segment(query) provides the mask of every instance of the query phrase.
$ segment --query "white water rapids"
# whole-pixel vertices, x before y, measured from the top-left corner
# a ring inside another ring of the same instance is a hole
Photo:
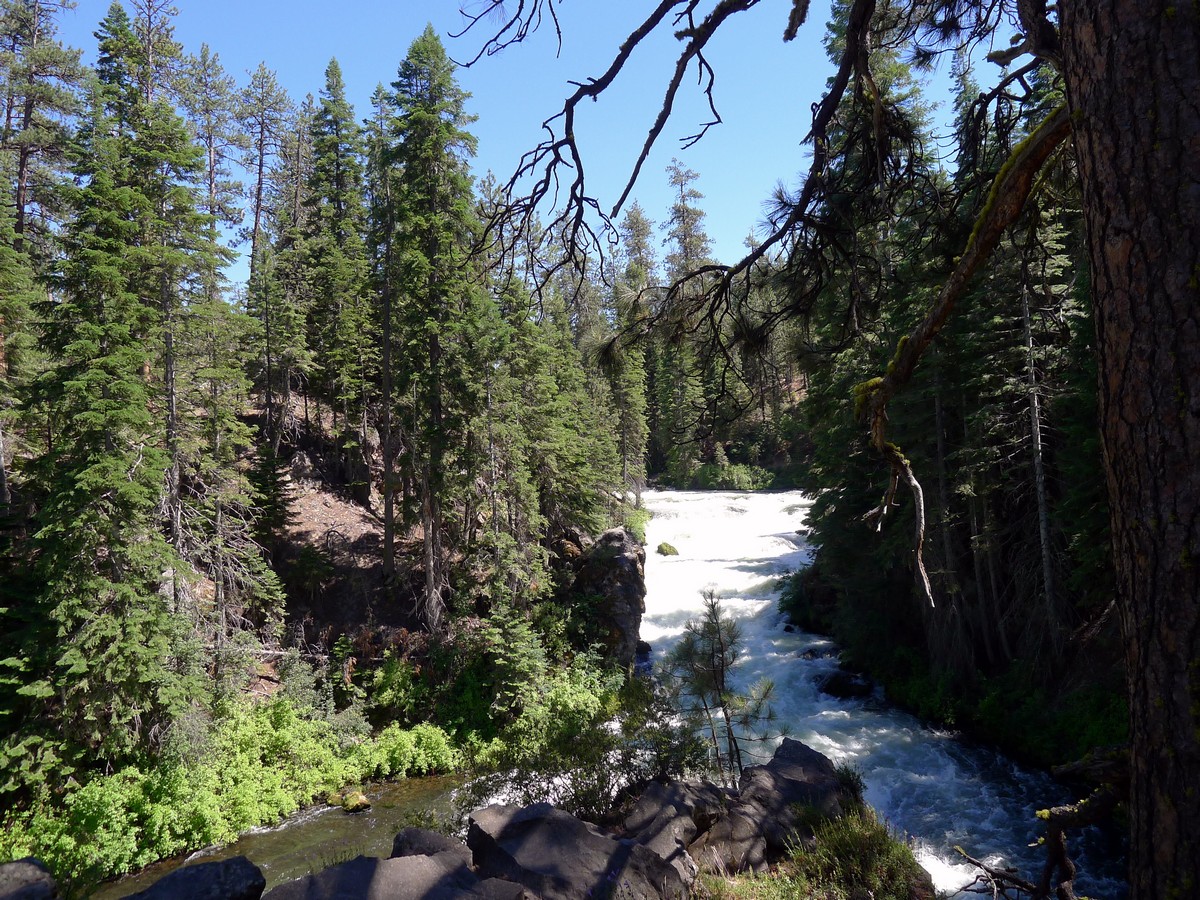
[[[827,640],[801,632],[786,632],[777,605],[778,577],[808,564],[811,553],[800,534],[809,502],[801,493],[757,493],[651,491],[643,496],[653,516],[646,530],[646,611],[641,628],[642,639],[651,643],[656,662],[675,643],[688,620],[701,614],[704,589],[713,589],[742,628],[742,654],[733,681],[742,688],[764,677],[774,681],[777,725],[787,724],[793,737],[862,772],[866,785],[865,798],[895,830],[908,836],[922,865],[929,871],[939,890],[952,892],[973,881],[974,872],[952,849],[957,844],[976,859],[1018,866],[1023,877],[1036,882],[1043,858],[1041,850],[1027,848],[1041,834],[1035,810],[1073,799],[1048,776],[1023,769],[993,751],[960,742],[955,735],[924,726],[912,716],[889,707],[878,697],[862,701],[834,699],[817,691],[814,680],[837,666],[836,656],[821,657],[821,649],[833,650]],[[1099,900],[1117,900],[1128,893],[1123,881],[1123,851],[1114,836],[1092,833],[1067,839],[1080,870],[1076,890]],[[679,556],[661,556],[654,551],[662,541],[675,546]],[[750,748],[769,757],[773,742]]]

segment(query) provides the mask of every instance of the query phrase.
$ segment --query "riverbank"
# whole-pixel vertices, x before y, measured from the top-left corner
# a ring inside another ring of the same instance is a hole
[[[465,845],[455,838],[418,828],[403,828],[383,852],[328,863],[299,878],[278,882],[244,856],[205,859],[166,875],[135,895],[141,900],[255,900],[264,895],[271,900],[347,900],[383,896],[399,900],[440,897],[539,898],[570,900],[583,897],[682,898],[712,894],[744,896],[770,885],[822,896],[873,896],[880,900],[931,900],[934,888],[906,845],[896,841],[863,804],[858,780],[797,741],[784,740],[768,763],[743,770],[734,789],[703,782],[652,782],[613,830],[602,829],[543,802],[524,807],[494,804],[473,811],[468,818]],[[0,867],[0,888],[21,889],[14,881],[22,876],[47,888],[48,874],[27,862]],[[373,827],[375,841],[392,836],[392,830]]]
[[[91,895],[94,900],[119,900],[144,890],[180,867],[208,862],[218,862],[244,856],[263,872],[266,890],[356,856],[385,857],[391,852],[393,836],[403,828],[450,819],[452,815],[452,791],[462,782],[455,776],[436,776],[364,785],[371,807],[368,811],[351,814],[323,803],[297,813],[275,826],[252,829],[227,844],[164,860],[133,874],[103,885]]]

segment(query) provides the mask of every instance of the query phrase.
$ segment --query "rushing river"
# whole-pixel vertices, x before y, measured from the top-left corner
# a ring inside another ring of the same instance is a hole
[[[800,493],[733,493],[653,491],[643,497],[653,516],[647,528],[646,611],[640,631],[658,659],[677,641],[687,620],[701,614],[703,590],[715,590],[728,614],[740,621],[743,653],[733,681],[744,686],[766,677],[775,681],[777,724],[789,726],[791,736],[862,772],[866,785],[865,799],[897,830],[911,837],[919,860],[941,891],[954,891],[970,882],[975,874],[952,849],[957,845],[976,858],[1018,866],[1024,876],[1036,882],[1043,858],[1040,850],[1027,848],[1041,834],[1035,810],[1073,799],[1047,775],[1025,770],[995,752],[961,742],[951,733],[932,729],[876,698],[863,701],[834,699],[817,691],[815,681],[838,665],[828,641],[800,632],[787,633],[776,603],[778,577],[808,564],[811,554],[801,534],[809,501]],[[1128,894],[1123,881],[1123,850],[1117,837],[1093,832],[1068,838],[1080,870],[1076,891],[1100,900],[1116,900]],[[659,556],[654,550],[663,541],[675,546],[679,556]],[[758,751],[769,756],[774,745],[766,744]]]
[[[747,494],[654,491],[644,497],[654,515],[647,529],[647,610],[641,632],[659,659],[676,641],[686,622],[700,614],[704,589],[716,590],[727,612],[739,621],[743,634],[742,657],[734,681],[746,685],[765,677],[776,682],[775,710],[792,735],[839,762],[851,763],[864,775],[867,801],[897,830],[911,837],[918,857],[941,891],[955,891],[974,877],[952,848],[957,844],[977,858],[1017,865],[1026,877],[1036,878],[1043,857],[1026,846],[1040,836],[1035,810],[1072,799],[1063,788],[1043,774],[1023,770],[997,753],[961,742],[952,733],[934,730],[876,698],[864,701],[840,701],[817,691],[814,681],[837,666],[836,649],[826,639],[786,630],[775,600],[779,576],[807,564],[810,553],[801,534],[808,502],[800,493]],[[309,809],[276,828],[255,830],[227,847],[161,863],[138,875],[104,886],[97,897],[111,900],[139,891],[181,864],[244,854],[263,869],[270,887],[359,854],[388,856],[393,835],[422,811],[449,810],[452,779],[416,779],[371,787],[372,811],[351,816],[330,808]],[[1076,889],[1096,900],[1118,900],[1128,894],[1123,882],[1124,851],[1117,838],[1092,832],[1082,841],[1074,835],[1070,844],[1081,870]],[[661,557],[653,551],[664,540],[679,550],[679,556]],[[765,757],[774,751],[769,743],[752,748]]]

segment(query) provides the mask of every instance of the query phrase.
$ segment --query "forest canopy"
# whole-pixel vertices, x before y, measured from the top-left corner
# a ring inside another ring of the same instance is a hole
[[[614,691],[592,651],[602,636],[586,599],[570,595],[574,559],[606,527],[643,525],[642,492],[651,486],[744,490],[795,486],[812,494],[815,563],[784,591],[793,618],[833,635],[903,703],[1045,763],[1060,763],[1099,744],[1129,739],[1129,780],[1108,786],[1130,808],[1134,897],[1185,895],[1200,881],[1196,659],[1200,651],[1200,451],[1196,311],[1200,211],[1190,154],[1200,137],[1200,14],[1194,4],[1017,0],[837,0],[824,34],[833,77],[810,97],[783,77],[772,86],[782,114],[807,122],[802,176],[768,198],[767,223],[738,261],[714,253],[703,183],[686,150],[720,124],[712,46],[761,0],[661,0],[632,22],[608,64],[575,80],[509,175],[472,177],[477,140],[459,65],[429,25],[356,112],[337,59],[312,74],[316,93],[293,98],[266,61],[239,79],[209,46],[183,47],[166,0],[115,1],[95,30],[94,66],[59,37],[68,2],[0,0],[3,204],[0,213],[0,778],[8,834],[51,834],[46,823],[91,795],[199,769],[240,729],[270,729],[247,697],[266,681],[283,686],[269,713],[289,735],[325,747],[321,772],[338,772],[344,750],[361,770],[433,718],[447,741],[478,749],[548,714],[534,696],[569,698],[580,717],[597,716]],[[672,47],[660,112],[638,138],[627,179],[611,198],[594,191],[579,119],[626,77],[631,56]],[[562,38],[561,0],[475,3],[454,46],[479,69],[541,30]],[[710,113],[661,174],[648,168],[687,89]],[[922,74],[936,62],[951,72],[950,134],[938,134]],[[818,28],[806,0],[777,3],[778,41]],[[670,191],[664,209],[644,209],[635,196],[650,178]],[[303,781],[271,809],[312,799],[315,782]],[[116,858],[77,863],[80,876],[116,871]],[[244,284],[230,280],[237,255],[247,258]]]

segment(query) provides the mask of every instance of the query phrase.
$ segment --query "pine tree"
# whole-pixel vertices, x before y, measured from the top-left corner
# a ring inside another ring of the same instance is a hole
[[[288,115],[292,109],[292,104],[285,91],[278,83],[275,73],[261,63],[251,75],[250,81],[241,92],[238,116],[242,130],[249,136],[250,146],[243,159],[243,165],[251,173],[250,198],[251,224],[248,231],[250,242],[250,279],[252,284],[258,271],[269,173],[272,159],[276,156],[283,140]]]
[[[51,186],[60,179],[56,171],[67,153],[69,120],[78,109],[77,87],[82,77],[79,51],[65,47],[55,39],[57,14],[76,5],[68,0],[4,0],[0,5],[0,35],[7,52],[0,56],[0,91],[5,99],[4,118],[0,132],[0,148],[11,153],[16,161],[12,171],[14,208],[13,239],[15,247],[23,249],[31,219],[31,207],[42,209],[41,220],[46,218],[45,204],[52,198]],[[41,232],[49,230],[43,223]]]
[[[309,206],[307,253],[314,298],[309,316],[310,343],[319,375],[318,387],[329,402],[333,416],[334,434],[350,480],[364,502],[369,498],[370,437],[368,416],[377,367],[372,313],[367,298],[368,268],[365,243],[366,215],[364,204],[363,141],[350,104],[346,100],[340,67],[335,59],[327,67],[325,88],[312,122],[312,166],[306,202]]]
[[[149,202],[137,183],[137,174],[113,114],[110,90],[122,84],[104,81],[80,141],[76,214],[63,235],[65,258],[53,299],[43,303],[44,349],[52,361],[38,391],[50,407],[57,427],[51,447],[33,465],[45,493],[34,541],[41,595],[23,614],[28,680],[20,692],[31,705],[7,749],[10,759],[38,752],[47,766],[58,752],[69,757],[81,750],[113,765],[164,738],[164,729],[198,692],[188,679],[179,644],[179,621],[162,586],[181,563],[161,532],[158,508],[169,457],[163,450],[163,426],[152,414],[152,386],[145,377],[144,336],[154,329],[155,311],[132,290],[139,271],[132,249],[142,240],[142,216]],[[44,727],[63,741],[62,750],[40,747],[36,737]],[[108,34],[121,24],[108,19]]]
[[[306,255],[307,209],[304,203],[311,169],[311,96],[294,116],[289,116],[290,105],[271,73],[261,64],[243,95],[244,125],[250,128],[251,149],[248,159],[256,169],[252,192],[251,268],[247,292],[247,312],[260,322],[254,380],[264,406],[264,432],[274,455],[278,457],[284,432],[295,430],[295,418],[291,400],[293,387],[310,373],[312,359],[305,332],[312,294]]]
[[[400,65],[391,100],[396,114],[390,125],[392,148],[389,164],[396,170],[392,197],[395,234],[390,237],[392,270],[386,273],[395,310],[400,352],[396,367],[396,397],[402,407],[397,419],[406,444],[405,464],[415,484],[424,544],[425,585],[421,601],[421,618],[432,631],[440,626],[448,583],[444,545],[446,518],[455,496],[462,490],[460,467],[453,462],[456,437],[483,402],[475,377],[480,365],[472,351],[484,301],[473,273],[470,252],[478,227],[474,216],[468,162],[475,149],[475,139],[465,130],[472,120],[465,110],[467,96],[454,79],[454,68],[434,30],[428,25]]]
[[[235,82],[225,71],[217,54],[205,43],[201,45],[200,54],[187,59],[178,81],[180,101],[188,122],[204,155],[204,193],[197,208],[211,219],[210,243],[217,244],[219,228],[236,226],[243,220],[244,212],[238,202],[244,187],[232,174],[231,163],[248,148],[248,138],[237,121],[238,96]],[[205,296],[208,301],[216,300],[222,292],[224,279],[220,269],[215,268],[206,275]],[[222,256],[221,263],[232,257],[231,252]]]
[[[256,324],[244,312],[219,299],[198,301],[189,310],[190,326],[181,347],[183,405],[195,412],[195,428],[187,447],[187,467],[184,473],[188,499],[184,506],[184,526],[189,537],[188,560],[212,581],[212,597],[191,597],[187,609],[194,627],[211,649],[210,669],[219,690],[226,675],[236,675],[241,636],[248,634],[268,641],[277,637],[283,610],[283,590],[275,573],[269,568],[259,537],[263,530],[284,523],[268,521],[273,510],[260,508],[260,497],[240,463],[254,444],[255,432],[242,418],[251,392],[246,370],[252,344],[250,335]]]
[[[383,529],[382,574],[385,585],[390,586],[395,579],[395,498],[398,482],[396,467],[399,430],[395,427],[394,354],[395,299],[393,284],[397,261],[396,240],[398,230],[396,170],[392,164],[390,124],[396,114],[390,93],[379,83],[371,96],[372,116],[366,123],[367,169],[368,250],[371,266],[371,284],[376,300],[376,319],[379,337],[379,424],[382,471],[381,484]]]
[[[669,181],[676,193],[667,222],[664,243],[669,249],[664,261],[667,282],[679,286],[672,288],[659,314],[662,318],[652,389],[655,395],[657,429],[653,436],[656,446],[655,456],[663,460],[665,470],[672,482],[682,486],[689,486],[702,457],[704,443],[711,443],[712,426],[702,382],[702,367],[696,353],[698,323],[690,312],[694,299],[703,286],[694,280],[683,280],[709,261],[710,243],[703,229],[704,212],[697,204],[704,197],[693,185],[699,175],[674,159],[667,170]]]
[[[647,444],[650,431],[648,420],[648,384],[646,350],[638,332],[639,321],[645,313],[646,303],[645,293],[652,283],[656,264],[650,244],[653,224],[647,219],[640,206],[634,201],[621,223],[621,232],[624,267],[617,280],[613,301],[613,320],[616,326],[616,338],[613,355],[609,362],[611,387],[618,420],[618,439],[624,490],[633,493],[636,507],[641,507],[641,492],[645,485]]]
[[[8,534],[17,527],[12,518],[13,485],[11,476],[12,464],[16,454],[15,426],[17,418],[17,404],[22,386],[28,381],[33,371],[30,358],[33,347],[32,311],[38,295],[34,282],[33,272],[27,256],[16,244],[14,223],[5,210],[0,212],[0,557],[10,544]]]

